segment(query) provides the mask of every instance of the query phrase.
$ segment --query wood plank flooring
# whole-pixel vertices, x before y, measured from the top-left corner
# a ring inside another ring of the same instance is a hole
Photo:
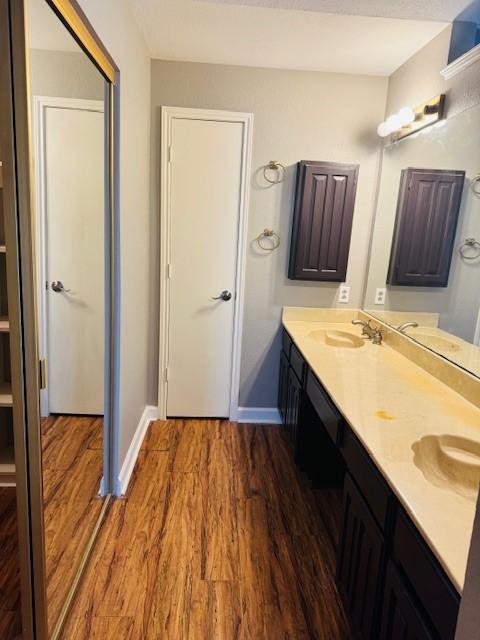
[[[288,640],[351,640],[334,581],[335,544],[338,534],[340,498],[337,492],[314,492],[301,481],[279,427],[244,425],[208,420],[174,420],[152,423],[144,443],[126,498],[115,501],[104,525],[63,634],[64,640]]]
[[[17,515],[16,508],[16,488],[0,487],[0,639],[5,640],[16,640],[21,638],[20,579],[18,555]]]
[[[102,473],[102,439],[103,417],[67,416],[52,416],[42,421],[43,483],[44,497],[45,547],[47,588],[48,620],[50,630],[56,621],[69,589],[88,539],[95,525],[103,503],[98,495]]]

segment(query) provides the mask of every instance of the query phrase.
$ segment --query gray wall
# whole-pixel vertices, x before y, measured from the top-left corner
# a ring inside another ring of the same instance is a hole
[[[93,25],[99,37],[120,69],[120,132],[119,175],[120,179],[119,200],[121,236],[120,261],[121,278],[120,381],[120,424],[118,460],[121,467],[147,403],[147,377],[148,363],[156,356],[148,350],[147,335],[150,304],[148,283],[149,275],[148,250],[150,234],[149,199],[150,117],[150,56],[142,34],[136,22],[130,3],[126,0],[78,0],[81,7]]]
[[[387,104],[387,115],[394,113],[403,106],[408,105],[413,107],[441,93],[447,94],[447,116],[450,117],[470,107],[480,103],[480,84],[478,80],[480,69],[480,63],[476,63],[462,73],[449,80],[445,80],[440,72],[447,64],[451,33],[451,26],[449,26],[391,75],[389,80]]]
[[[248,236],[249,243],[246,270],[246,292],[241,373],[240,407],[276,407],[277,375],[281,310],[284,305],[335,307],[338,285],[295,282],[286,278],[291,226],[295,163],[303,159],[360,163],[360,171],[347,282],[351,287],[350,308],[361,304],[376,185],[379,147],[375,129],[384,116],[387,78],[193,63],[170,62],[154,60],[152,64],[152,163],[151,262],[150,391],[150,402],[154,403],[157,397],[158,337],[158,278],[160,109],[161,105],[253,112],[255,117]],[[286,181],[269,189],[261,177],[261,167],[272,159],[277,159],[288,166]],[[253,240],[266,227],[273,227],[281,237],[281,247],[271,254],[259,253]]]
[[[31,90],[32,95],[81,99],[104,100],[104,80],[99,72],[83,52],[74,52],[52,51],[35,49],[29,51]]]

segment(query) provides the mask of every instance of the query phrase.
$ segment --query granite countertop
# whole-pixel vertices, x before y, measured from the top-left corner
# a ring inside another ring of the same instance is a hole
[[[444,435],[459,436],[480,443],[480,410],[457,393],[385,343],[378,347],[367,340],[360,348],[340,348],[312,338],[309,334],[317,330],[344,331],[361,336],[361,327],[351,325],[351,319],[357,314],[353,311],[343,312],[306,309],[286,308],[283,315],[283,324],[313,371],[322,383],[346,420],[363,444],[384,477],[422,534],[457,589],[462,593],[475,511],[475,489],[468,496],[446,481],[437,482],[419,462],[414,450],[418,450],[418,441],[427,436]]]

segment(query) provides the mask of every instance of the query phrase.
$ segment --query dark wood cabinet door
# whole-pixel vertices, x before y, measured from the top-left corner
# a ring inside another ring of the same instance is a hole
[[[289,271],[289,279],[343,282],[346,276],[358,172],[358,165],[303,161],[298,164]]]
[[[344,485],[343,512],[340,543],[337,560],[337,581],[355,637],[364,640],[372,640],[378,636],[378,601],[382,585],[384,549],[383,537],[364,500],[351,477],[347,475]]]
[[[302,385],[291,366],[288,368],[288,381],[287,385],[288,389],[287,394],[287,429],[289,437],[295,449],[299,432],[301,417],[302,393]]]
[[[284,351],[282,349],[280,357],[279,379],[278,398],[278,406],[283,423],[286,424],[287,413],[288,391],[288,370],[289,366],[288,359]]]
[[[382,608],[381,624],[379,640],[434,640],[435,636],[431,632],[414,602],[409,592],[392,563],[390,561],[387,571]]]
[[[391,285],[412,286],[447,287],[465,176],[465,171],[430,170],[409,168],[402,171],[396,221],[392,245],[387,283]]]

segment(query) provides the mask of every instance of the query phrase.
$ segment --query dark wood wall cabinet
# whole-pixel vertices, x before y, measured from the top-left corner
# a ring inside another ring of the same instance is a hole
[[[409,168],[402,171],[396,217],[387,282],[390,285],[433,287],[447,287],[465,176],[465,171],[452,171]]]
[[[288,278],[302,280],[341,282],[345,281],[349,252],[358,173],[358,165],[308,161],[301,161],[297,167],[297,175],[290,257]]]
[[[446,574],[355,433],[345,421],[326,390],[305,361],[288,333],[283,331],[279,391],[279,406],[296,461],[318,487],[343,486],[343,512],[337,556],[337,583],[351,626],[353,637],[360,640],[454,640],[460,597]]]

